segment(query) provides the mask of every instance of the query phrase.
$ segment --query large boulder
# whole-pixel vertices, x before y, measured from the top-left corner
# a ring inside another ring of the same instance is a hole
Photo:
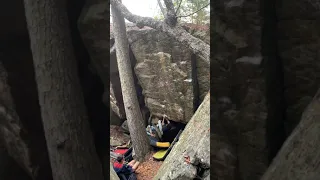
[[[153,179],[158,180],[192,180],[199,177],[205,179],[210,177],[210,136],[210,93],[208,93],[204,100],[198,109],[185,128],[180,137],[179,141],[175,144],[173,148],[161,166],[156,175]],[[191,161],[191,165],[185,162],[184,156],[189,156]],[[197,170],[200,168],[204,170],[204,174],[197,174]]]
[[[228,137],[228,129],[225,128],[225,124],[221,123],[222,119],[222,107],[226,105],[228,102],[223,104],[219,103],[214,97],[211,101],[212,103],[210,104],[211,108],[210,116],[211,118],[210,125],[215,128],[211,132],[210,141],[211,145],[210,152],[210,157],[212,158],[211,165],[211,179],[217,180],[221,179],[228,180],[233,180],[238,178],[237,169],[238,171],[237,164],[237,154],[235,150],[235,145],[231,144],[230,140]]]
[[[320,5],[318,1],[298,0],[283,0],[280,5],[277,6],[278,18],[278,33],[277,35],[279,51],[279,55],[283,61],[284,71],[284,87],[286,103],[288,104],[287,113],[287,128],[289,133],[291,132],[300,120],[303,111],[311,101],[319,86],[320,80],[320,58],[319,53],[320,43],[320,34],[319,17]]]
[[[116,126],[112,125],[110,127],[110,145],[113,146],[118,146],[122,145],[126,143],[130,140],[130,136],[124,133],[120,126]]]
[[[92,0],[88,1],[87,0],[79,18],[78,23],[79,30],[85,45],[90,55],[93,65],[106,87],[108,87],[110,82],[109,79],[109,69],[110,49],[109,45],[110,39],[107,33],[109,30],[109,2],[102,0]]]
[[[186,64],[182,64],[181,62],[175,62],[173,57],[170,54],[162,52],[154,53],[147,53],[143,54],[142,48],[145,49],[146,42],[136,42],[131,46],[136,55],[138,63],[135,68],[140,83],[143,88],[143,93],[145,97],[145,102],[151,113],[160,117],[165,114],[171,119],[178,121],[185,122],[189,121],[193,113],[193,90],[191,74],[188,74],[188,68],[190,68],[190,59],[185,60]],[[153,33],[147,33],[150,37],[154,37]],[[178,52],[184,54],[191,55],[189,53]],[[150,47],[151,52],[155,50]]]
[[[220,148],[223,153],[225,147],[229,152],[233,149],[237,149],[237,151],[233,151],[234,157],[237,161],[241,179],[259,179],[262,174],[266,169],[268,165],[266,143],[265,128],[268,111],[266,105],[265,86],[261,50],[261,28],[260,1],[237,1],[231,0],[225,1],[219,0],[214,3],[212,17],[213,21],[213,42],[211,48],[212,52],[212,61],[211,65],[213,74],[211,74],[214,91],[213,95],[217,101],[227,106],[221,109],[221,116],[216,124],[225,128],[225,134],[219,134],[215,130],[213,134],[218,137],[213,143],[225,144],[217,147],[216,152]],[[220,168],[220,171],[230,172],[227,166],[222,166],[213,164],[215,170]],[[221,161],[220,156],[214,156],[213,161]],[[237,178],[233,176],[230,178],[224,177],[227,179]]]
[[[259,179],[273,157],[281,146],[285,137],[285,129],[288,136],[299,121],[303,111],[317,90],[320,82],[319,69],[319,27],[318,23],[320,4],[316,2],[304,0],[300,1],[293,1],[285,0],[280,3],[276,1],[251,1],[245,0],[241,1],[229,0],[225,1],[219,0],[214,3],[212,15],[213,31],[212,58],[211,67],[213,68],[212,81],[215,92],[213,96],[219,101],[224,102],[229,101],[227,108],[221,110],[222,115],[218,121],[220,125],[225,127],[225,134],[221,135],[214,132],[214,134],[224,137],[221,139],[228,139],[229,147],[235,147],[237,161],[241,179]]]
[[[164,33],[147,27],[140,29],[133,24],[127,23],[127,33],[132,51],[131,55],[132,67],[135,68],[135,73],[138,81],[136,87],[141,86],[142,90],[142,95],[139,89],[137,89],[138,96],[145,98],[140,101],[141,109],[145,104],[153,115],[161,116],[165,114],[172,120],[183,122],[189,122],[194,110],[193,104],[194,94],[192,78],[191,56],[192,54],[189,49]],[[110,31],[110,38],[104,34],[113,28],[107,24],[109,18],[106,13],[109,11],[109,7],[105,1],[99,0],[92,0],[86,3],[78,23],[81,35],[97,70],[106,85],[111,84],[110,95],[110,104],[111,108],[121,119],[125,119],[125,115],[122,97],[116,58],[115,54],[109,54],[109,47],[115,42]],[[198,75],[196,80],[199,82],[200,100],[202,100],[209,89],[210,69],[205,62],[201,58],[197,58],[196,70]],[[195,33],[200,37],[208,40],[209,35],[207,30],[206,33]],[[106,66],[110,58],[110,67]],[[110,71],[110,83],[107,79]],[[166,91],[162,90],[166,87]]]
[[[138,29],[132,28],[128,30],[128,37],[130,42],[131,48],[136,60],[135,70],[145,97],[145,102],[151,113],[161,116],[165,114],[171,119],[176,121],[187,122],[189,121],[193,113],[193,99],[199,97],[194,97],[194,89],[193,81],[199,81],[199,96],[202,101],[209,88],[209,75],[210,68],[204,65],[203,59],[197,58],[196,68],[191,66],[191,58],[192,52],[185,46],[166,34],[157,30],[144,28],[145,29]],[[198,79],[192,79],[192,70],[196,70],[198,74]]]
[[[139,83],[142,87],[146,105],[150,111],[152,113],[159,116],[165,114],[172,120],[183,122],[188,122],[192,116],[194,107],[193,106],[193,101],[195,97],[193,92],[195,87],[193,81],[199,81],[199,91],[200,100],[203,100],[204,96],[209,88],[209,73],[210,69],[201,58],[197,58],[196,68],[191,66],[191,60],[192,52],[182,44],[176,41],[171,37],[164,33],[150,28],[138,29],[132,27],[128,29],[128,36],[132,51],[136,60],[135,72],[139,80]],[[192,78],[192,71],[196,71],[198,75],[196,80]]]

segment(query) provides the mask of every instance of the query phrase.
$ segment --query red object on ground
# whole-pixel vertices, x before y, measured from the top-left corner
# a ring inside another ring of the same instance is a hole
[[[116,149],[114,152],[118,154],[120,154],[124,155],[128,150],[129,149]]]
[[[123,166],[124,165],[118,162],[116,160],[113,165],[116,169],[117,168],[121,169]]]

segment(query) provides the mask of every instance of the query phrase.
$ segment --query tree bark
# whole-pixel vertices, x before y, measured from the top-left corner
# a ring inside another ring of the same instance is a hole
[[[164,0],[164,1],[167,11],[166,11],[167,13],[165,17],[166,17],[165,20],[166,24],[167,24],[171,27],[175,27],[177,23],[177,18],[175,13],[174,6],[172,0]]]
[[[129,45],[126,34],[126,28],[124,19],[120,12],[113,6],[111,6],[112,11],[113,23],[116,51],[117,61],[122,91],[124,105],[129,129],[132,142],[136,155],[138,161],[143,161],[145,156],[150,152],[149,142],[145,129],[143,119],[136,94],[136,91],[134,83],[133,75],[129,53]]]
[[[185,29],[178,25],[172,26],[172,24],[168,24],[167,25],[168,21],[165,21],[166,23],[147,17],[143,17],[132,14],[119,0],[110,0],[111,5],[120,12],[122,16],[123,16],[129,21],[140,25],[147,26],[165,32],[169,35],[174,38],[179,42],[188,46],[193,52],[193,53],[197,55],[203,59],[210,65],[210,46],[203,41],[193,36],[185,30]],[[169,0],[165,0],[167,8],[169,6],[171,10],[173,7],[171,6],[172,2],[168,3]],[[168,18],[171,19],[173,18]]]
[[[98,159],[93,142],[93,137],[87,117],[79,80],[77,74],[77,65],[73,50],[68,23],[68,18],[66,12],[65,1],[61,0],[48,0],[44,1],[38,0],[24,0],[25,6],[25,10],[35,70],[40,105],[42,118],[54,180],[86,180],[90,179],[101,180],[103,179],[101,164]]]
[[[310,175],[317,174],[317,172],[320,172],[320,150],[319,152],[320,146],[320,88],[311,102],[306,109],[303,114],[300,122],[285,142],[270,166],[263,176],[261,180],[273,180],[277,179],[286,180],[308,180],[313,178],[308,176]]]
[[[164,17],[166,16],[166,12],[163,6],[162,5],[161,0],[157,0],[159,6],[162,13]]]

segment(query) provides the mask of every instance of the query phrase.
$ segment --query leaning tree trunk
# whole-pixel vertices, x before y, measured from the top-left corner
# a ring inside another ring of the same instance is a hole
[[[124,19],[120,12],[115,8],[111,5],[112,11],[113,25],[116,49],[116,53],[118,66],[121,85],[122,91],[125,110],[129,128],[130,134],[135,152],[138,160],[143,161],[144,157],[150,152],[150,148],[148,138],[145,129],[142,115],[140,109],[136,93],[130,59],[129,56],[129,44],[126,35],[126,29]]]
[[[101,163],[100,163],[95,150],[92,134],[86,113],[83,96],[81,91],[80,84],[77,74],[77,65],[72,46],[68,24],[68,18],[66,12],[65,1],[61,0],[24,0],[25,6],[26,16],[30,38],[39,97],[39,101],[43,123],[54,180],[86,180],[90,179],[101,180],[103,179]]]
[[[320,170],[320,120],[320,88],[314,98],[303,113],[300,123],[298,125],[286,141],[263,176],[262,180],[304,180],[319,179],[319,177],[314,177]]]

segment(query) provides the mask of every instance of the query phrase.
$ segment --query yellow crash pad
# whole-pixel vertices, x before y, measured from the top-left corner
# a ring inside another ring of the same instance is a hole
[[[164,159],[166,154],[167,154],[167,149],[165,150],[160,150],[156,152],[153,156],[153,158],[159,160],[163,160]]]
[[[156,145],[157,147],[166,148],[170,147],[170,143],[168,142],[156,142]]]

